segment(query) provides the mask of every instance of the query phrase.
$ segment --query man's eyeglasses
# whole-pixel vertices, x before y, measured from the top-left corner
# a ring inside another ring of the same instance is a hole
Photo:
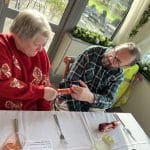
[[[121,61],[118,56],[118,52],[119,51],[115,50],[115,48],[114,48],[109,51],[107,52],[109,53],[106,52],[102,61],[103,61],[103,65],[108,68],[117,68],[121,67]]]
[[[114,54],[113,57],[112,66],[114,63],[115,66],[120,67],[121,65],[121,63],[120,58],[119,60],[117,53],[118,55],[118,51],[115,50],[115,47],[113,53]],[[117,64],[117,65],[116,66],[116,64]]]

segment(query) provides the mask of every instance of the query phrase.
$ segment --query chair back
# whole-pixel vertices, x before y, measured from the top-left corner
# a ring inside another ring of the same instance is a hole
[[[65,56],[64,59],[65,66],[65,70],[63,75],[63,79],[65,79],[70,69],[72,63],[74,63],[75,59],[75,57],[71,56]]]

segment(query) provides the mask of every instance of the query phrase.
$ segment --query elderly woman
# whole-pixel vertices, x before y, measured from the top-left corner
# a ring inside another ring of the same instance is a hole
[[[7,110],[51,110],[52,106],[51,101],[57,96],[57,91],[51,87],[51,84],[49,80],[50,64],[49,60],[44,47],[47,42],[51,32],[50,27],[47,21],[42,14],[37,11],[33,10],[25,10],[20,12],[13,22],[10,28],[11,34],[0,34],[0,90],[0,109]]]

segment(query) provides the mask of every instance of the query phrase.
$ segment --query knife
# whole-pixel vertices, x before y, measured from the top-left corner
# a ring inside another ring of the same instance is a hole
[[[123,129],[124,131],[129,134],[132,139],[136,142],[136,140],[132,134],[131,132],[126,126],[123,122],[118,115],[119,114],[114,113],[114,117],[119,121],[120,121],[121,125],[122,123]]]

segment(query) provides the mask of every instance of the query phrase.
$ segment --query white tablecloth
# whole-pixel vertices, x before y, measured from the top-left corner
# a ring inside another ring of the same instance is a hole
[[[0,146],[4,143],[8,136],[14,132],[13,119],[17,118],[19,123],[19,131],[25,138],[25,143],[33,142],[50,141],[52,142],[54,150],[91,150],[95,142],[101,138],[102,133],[98,131],[98,124],[105,122],[110,122],[116,120],[112,113],[94,112],[89,112],[85,113],[81,112],[60,112],[28,111],[0,111]],[[136,142],[128,135],[123,131],[121,125],[115,129],[108,132],[107,133],[114,139],[115,143],[113,149],[127,150],[130,149],[142,150],[146,150],[150,149],[149,139],[137,122],[131,114],[127,113],[119,113],[120,118],[126,125],[130,130],[135,138],[136,138]],[[57,114],[61,127],[63,133],[68,143],[69,144],[61,144],[59,137],[59,131],[54,120],[53,114]]]

